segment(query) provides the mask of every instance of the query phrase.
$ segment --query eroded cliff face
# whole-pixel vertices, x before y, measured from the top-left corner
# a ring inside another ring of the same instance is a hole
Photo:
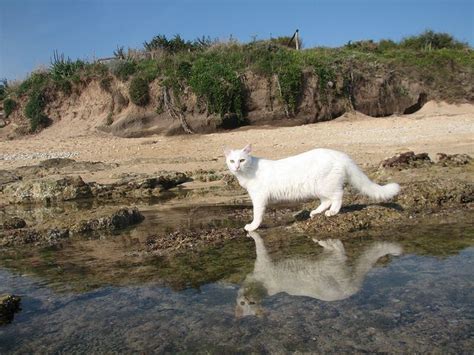
[[[330,79],[320,77],[312,70],[303,71],[301,88],[297,101],[296,109],[292,113],[283,102],[277,77],[262,77],[250,71],[246,72],[241,78],[245,93],[245,104],[244,123],[252,125],[297,125],[333,119],[354,110],[369,116],[380,117],[396,114],[408,114],[419,110],[427,100],[446,100],[452,102],[474,102],[474,81],[471,73],[453,72],[443,86],[435,85],[439,80],[434,81],[427,77],[399,70],[375,63],[366,64],[347,68]],[[203,133],[232,128],[243,123],[230,115],[222,118],[208,113],[205,102],[194,94],[188,86],[174,94],[157,79],[150,83],[150,101],[145,107],[139,107],[131,102],[128,91],[129,83],[111,77],[110,84],[105,88],[95,79],[74,88],[69,96],[59,92],[49,92],[45,114],[49,117],[51,126],[77,132],[82,131],[100,130],[120,137],[137,137],[155,134],[182,134],[188,132]],[[28,120],[24,117],[23,110],[25,103],[20,101],[18,109],[9,117],[16,127],[9,136],[14,137],[28,132]]]

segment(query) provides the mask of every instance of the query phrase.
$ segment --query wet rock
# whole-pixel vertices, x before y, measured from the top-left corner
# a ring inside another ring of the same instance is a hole
[[[22,219],[18,217],[13,217],[8,219],[4,222],[3,227],[5,230],[9,230],[22,228],[26,227],[26,222]]]
[[[8,247],[20,245],[31,244],[36,244],[42,241],[42,237],[41,233],[34,229],[17,229],[19,230],[14,230],[0,237],[0,247]]]
[[[0,296],[0,325],[8,324],[12,321],[16,312],[20,311],[21,298],[19,296],[4,294]]]
[[[404,168],[415,167],[428,166],[433,164],[427,153],[422,153],[416,154],[412,151],[408,151],[387,159],[381,162],[381,166],[387,168]]]
[[[44,236],[44,241],[48,243],[49,244],[55,244],[60,241],[60,240],[69,238],[70,233],[68,229],[64,229],[54,228],[52,229],[47,231],[45,235]]]
[[[453,166],[459,166],[466,165],[472,162],[472,157],[471,157],[467,154],[453,154],[451,155],[443,153],[437,153],[437,156],[438,160],[436,164],[439,165],[446,167]]]
[[[90,186],[84,182],[80,176],[68,176],[60,179],[48,179],[48,178],[24,181],[9,184],[5,186],[2,192],[6,200],[13,203],[32,202],[48,202],[52,200],[57,201],[66,201],[91,197],[92,194]]]
[[[82,234],[97,231],[113,231],[123,229],[135,224],[139,223],[144,220],[144,217],[136,207],[134,208],[124,208],[119,210],[115,212],[109,216],[103,217],[96,219],[85,220],[78,223],[71,227],[71,232],[76,233]]]

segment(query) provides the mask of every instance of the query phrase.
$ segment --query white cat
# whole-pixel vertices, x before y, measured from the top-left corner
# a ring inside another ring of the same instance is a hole
[[[241,150],[235,150],[225,149],[226,162],[232,174],[236,176],[240,185],[248,191],[253,204],[253,221],[245,226],[245,231],[254,231],[260,226],[266,206],[269,202],[293,201],[316,198],[321,199],[321,204],[309,214],[312,217],[325,211],[325,216],[332,216],[337,214],[341,208],[344,182],[347,180],[362,193],[378,201],[385,201],[396,195],[400,190],[399,184],[391,183],[381,186],[371,181],[345,153],[328,149],[315,149],[301,154],[278,160],[271,160],[254,157],[250,155],[252,146],[248,145]]]
[[[272,261],[268,254],[261,237],[257,232],[250,232],[249,236],[254,239],[256,248],[256,259],[253,273],[247,275],[237,294],[235,314],[239,317],[250,315],[263,315],[263,310],[261,304],[264,298],[282,292],[295,296],[304,296],[326,301],[333,301],[345,299],[357,293],[360,289],[366,275],[380,258],[386,255],[401,255],[403,249],[398,243],[384,242],[377,242],[366,248],[352,266],[347,260],[344,247],[341,241],[336,239],[318,240],[312,240],[323,247],[323,251],[316,259],[292,258],[281,260],[277,262]]]

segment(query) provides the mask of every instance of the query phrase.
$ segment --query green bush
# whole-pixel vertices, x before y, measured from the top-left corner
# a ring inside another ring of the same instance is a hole
[[[41,91],[36,91],[31,94],[27,103],[24,110],[25,115],[30,121],[30,125],[31,131],[36,131],[38,127],[46,126],[48,119],[43,113],[43,110],[46,104],[46,99],[44,95]]]
[[[130,98],[132,102],[138,106],[146,106],[149,102],[150,98],[149,93],[149,87],[148,82],[144,78],[138,77],[134,77],[130,83],[129,92]]]
[[[8,118],[11,113],[16,109],[17,105],[16,101],[10,98],[7,98],[3,101],[5,116]]]
[[[105,91],[110,93],[111,91],[111,87],[113,79],[111,76],[107,76],[103,78],[99,81],[99,86]]]
[[[19,85],[17,93],[20,95],[26,94],[30,91],[35,91],[40,89],[47,85],[48,82],[50,78],[48,73],[44,72],[39,72],[31,74],[26,80],[25,80]]]
[[[209,113],[214,113],[223,117],[227,114],[236,114],[238,118],[243,116],[244,104],[244,89],[240,78],[234,70],[226,63],[221,63],[210,58],[201,58],[196,61],[192,67],[189,83],[196,94],[205,99],[207,107]]]
[[[65,59],[64,54],[59,54],[55,51],[51,60],[50,73],[52,77],[55,81],[63,80],[71,77],[77,72],[85,67],[86,63],[80,59],[73,61],[69,58]]]
[[[123,81],[127,81],[129,77],[136,73],[137,69],[137,65],[136,62],[127,60],[125,61],[120,61],[113,70],[113,74],[118,78]]]
[[[444,49],[461,49],[468,48],[468,45],[455,39],[454,37],[447,33],[437,33],[431,30],[427,30],[420,35],[410,36],[404,39],[400,43],[400,47],[415,50],[421,50]]]
[[[150,82],[157,78],[160,72],[160,69],[159,64],[156,60],[150,59],[145,59],[147,60],[142,60],[137,63],[136,69],[136,73],[148,82]]]

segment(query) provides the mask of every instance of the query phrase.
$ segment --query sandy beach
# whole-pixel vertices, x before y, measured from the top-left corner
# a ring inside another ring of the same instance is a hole
[[[419,111],[410,115],[375,118],[366,116],[357,112],[346,114],[332,121],[292,127],[244,127],[236,130],[202,135],[170,136],[154,136],[143,138],[119,138],[92,130],[85,121],[60,122],[37,135],[11,141],[0,141],[0,169],[9,169],[21,166],[37,164],[45,156],[68,156],[79,161],[99,161],[107,163],[116,163],[117,167],[110,170],[81,175],[85,181],[109,181],[124,173],[153,173],[165,170],[184,171],[205,170],[226,170],[222,153],[224,147],[238,148],[252,142],[255,155],[275,159],[303,152],[318,147],[325,147],[343,151],[351,155],[361,166],[376,165],[383,159],[405,151],[426,152],[435,160],[437,152],[441,152],[450,154],[463,153],[474,155],[474,104],[449,105],[445,103],[429,102]]]

